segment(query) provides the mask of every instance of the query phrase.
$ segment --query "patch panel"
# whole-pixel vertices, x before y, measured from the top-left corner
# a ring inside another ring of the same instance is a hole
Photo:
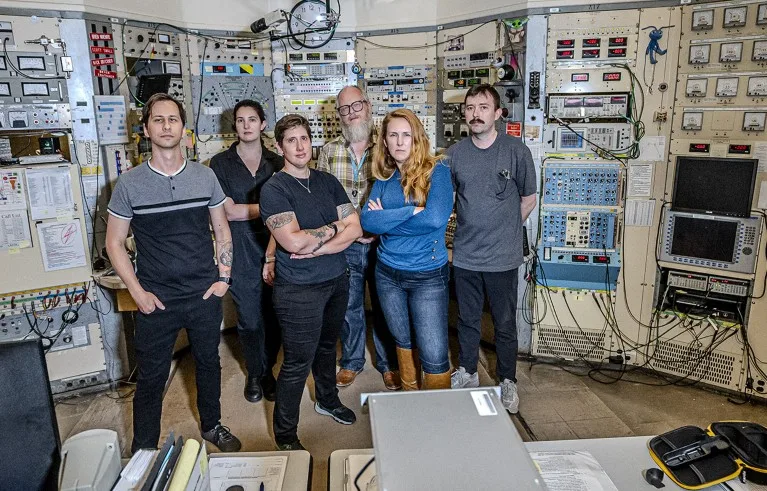
[[[541,213],[541,243],[547,247],[569,247],[585,249],[609,250],[615,248],[615,236],[617,216],[617,210],[611,211],[597,211],[545,208]]]
[[[593,206],[616,206],[620,200],[621,174],[620,167],[616,164],[589,165],[589,166],[574,164],[549,164],[544,167],[544,181],[542,191],[542,204]]]

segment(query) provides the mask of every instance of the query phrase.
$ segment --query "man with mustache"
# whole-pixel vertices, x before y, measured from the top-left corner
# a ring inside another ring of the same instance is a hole
[[[186,329],[195,363],[197,403],[203,437],[224,452],[236,452],[242,444],[220,421],[221,368],[218,348],[222,318],[221,300],[231,284],[232,239],[224,208],[226,198],[213,171],[199,163],[185,160],[179,144],[184,134],[185,112],[182,104],[167,94],[159,93],[149,98],[143,109],[142,118],[144,133],[152,142],[152,156],[149,161],[120,176],[108,205],[109,217],[106,235],[106,246],[110,261],[138,307],[134,339],[138,376],[133,404],[133,432],[132,453],[145,448],[156,448],[160,436],[163,395],[171,363],[174,345],[180,328]],[[126,251],[125,242],[130,228],[134,231],[137,253],[136,271]],[[209,223],[215,236],[217,265],[214,261],[214,250]]]
[[[492,86],[484,84],[470,88],[465,97],[465,120],[470,128],[471,137],[463,139],[448,149],[456,197],[457,223],[453,248],[453,265],[458,308],[459,368],[450,376],[453,389],[479,386],[477,369],[482,309],[487,294],[494,326],[497,357],[497,376],[500,382],[503,406],[512,414],[518,413],[519,399],[516,386],[517,335],[516,316],[518,267],[523,263],[522,225],[536,205],[536,174],[531,152],[522,141],[497,131],[494,124],[501,116],[500,97]]]
[[[337,387],[349,386],[363,369],[365,362],[365,346],[367,326],[364,305],[366,280],[370,291],[374,320],[373,335],[376,354],[375,366],[382,375],[385,387],[390,390],[397,390],[402,387],[397,370],[394,344],[383,317],[372,276],[375,269],[377,237],[366,234],[354,242],[344,251],[350,271],[350,285],[348,306],[341,332],[342,354],[336,379]],[[366,95],[357,86],[347,86],[340,91],[336,100],[336,106],[341,122],[342,135],[329,142],[322,148],[318,158],[317,169],[333,174],[342,184],[356,212],[360,214],[360,206],[366,204],[374,181],[371,168],[374,126],[369,102]]]

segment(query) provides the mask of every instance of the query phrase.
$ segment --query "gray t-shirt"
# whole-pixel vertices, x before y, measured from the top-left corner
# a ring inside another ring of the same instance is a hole
[[[519,139],[500,133],[492,145],[485,149],[476,148],[471,138],[465,138],[448,149],[456,198],[457,222],[453,245],[453,265],[463,269],[486,272],[499,272],[513,270],[523,263],[523,251],[521,213],[521,197],[536,194],[536,174],[531,152]]]

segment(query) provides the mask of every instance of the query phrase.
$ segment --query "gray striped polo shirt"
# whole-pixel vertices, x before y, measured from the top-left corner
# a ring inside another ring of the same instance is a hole
[[[137,254],[137,276],[143,288],[153,293],[162,301],[203,294],[218,277],[218,271],[214,261],[214,249],[209,223],[209,209],[223,205],[226,198],[213,171],[197,162],[188,161],[173,175],[164,174],[149,163],[137,167],[119,177],[108,206],[109,213],[118,218],[130,220],[136,242]]]

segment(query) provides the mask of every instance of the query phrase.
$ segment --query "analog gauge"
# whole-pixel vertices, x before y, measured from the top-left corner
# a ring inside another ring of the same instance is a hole
[[[714,10],[701,10],[697,11],[693,11],[692,18],[692,25],[691,29],[695,31],[700,30],[709,30],[713,28]]]
[[[742,58],[742,54],[743,42],[738,42],[736,43],[725,43],[721,44],[720,49],[720,62],[740,62]]]
[[[765,123],[767,119],[767,113],[763,112],[745,112],[744,116],[743,125],[743,131],[765,131]]]
[[[758,76],[754,76],[749,78],[747,88],[747,96],[767,96],[767,77]]]
[[[752,61],[763,61],[767,60],[767,41],[762,40],[760,41],[754,41],[752,55]]]
[[[710,53],[710,44],[698,44],[690,46],[689,55],[689,64],[705,64],[709,63]]]
[[[723,27],[727,28],[740,27],[745,26],[746,22],[747,10],[747,6],[740,6],[738,7],[732,7],[724,9],[724,14]]]
[[[730,78],[718,78],[716,85],[716,97],[736,97],[738,89],[739,78],[735,77]]]
[[[758,25],[762,25],[767,24],[767,4],[761,4],[758,6],[756,24]]]
[[[703,112],[683,112],[682,130],[694,131],[701,130],[703,121]]]
[[[689,97],[705,97],[707,90],[707,79],[688,79],[686,86],[686,95]]]

